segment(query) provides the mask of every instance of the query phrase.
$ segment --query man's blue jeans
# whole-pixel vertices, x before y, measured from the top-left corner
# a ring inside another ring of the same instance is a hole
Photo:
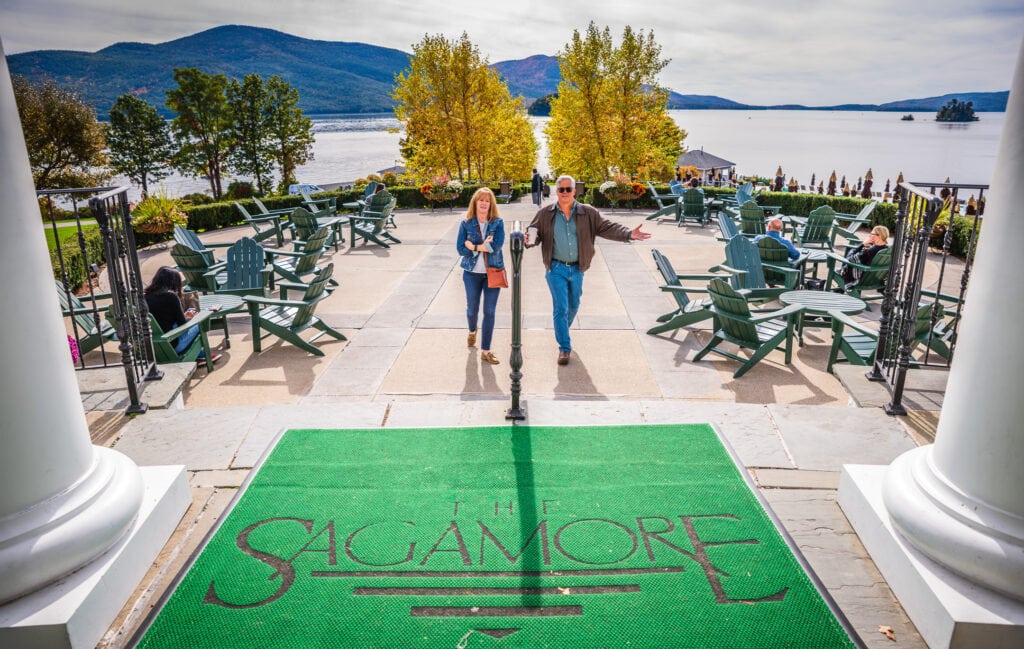
[[[551,270],[546,272],[546,278],[552,298],[553,320],[556,340],[560,351],[565,352],[571,351],[571,343],[569,331],[578,311],[582,294],[584,276],[577,265],[569,265],[552,260]]]
[[[477,325],[479,317],[481,293],[483,297],[483,313],[481,349],[485,351],[490,350],[495,322],[496,305],[500,292],[500,288],[488,288],[486,273],[475,273],[464,271],[463,276],[467,300],[467,318],[469,331],[477,331]]]

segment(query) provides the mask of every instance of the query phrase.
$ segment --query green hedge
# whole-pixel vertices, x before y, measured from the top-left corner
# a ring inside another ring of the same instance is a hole
[[[759,204],[778,206],[782,214],[798,216],[807,216],[814,208],[827,204],[836,212],[856,214],[868,203],[870,199],[805,193],[773,192],[762,191],[754,196]],[[897,206],[891,203],[879,202],[873,211],[871,217],[871,225],[885,225],[891,229],[894,225]],[[581,201],[602,208],[610,207],[610,202],[600,193],[596,185],[588,188]],[[646,193],[632,202],[633,209],[657,209],[657,205],[650,193]],[[707,197],[733,196],[736,192],[734,188],[701,187]],[[671,194],[669,186],[656,184],[655,187],[659,194]]]
[[[188,228],[198,232],[239,225],[244,223],[241,214],[234,205],[234,201],[221,202],[189,207],[186,211],[188,218]],[[387,189],[397,200],[396,209],[429,209],[432,205],[417,187],[392,186]],[[261,199],[265,206],[271,210],[297,207],[302,206],[302,196],[275,196]],[[363,197],[363,190],[340,190],[318,193],[316,198],[337,197],[338,203],[353,202]],[[467,207],[470,199],[479,186],[467,184],[453,204],[457,207]],[[528,182],[512,186],[513,201],[530,191]],[[254,202],[250,199],[238,200],[252,215],[257,212]],[[490,188],[497,194],[498,187],[494,186]]]

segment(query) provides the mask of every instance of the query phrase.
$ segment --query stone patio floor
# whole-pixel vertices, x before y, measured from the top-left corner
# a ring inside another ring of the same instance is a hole
[[[719,427],[827,589],[868,647],[925,648],[924,644],[835,503],[839,473],[844,463],[886,464],[905,451],[933,439],[946,373],[930,372],[917,383],[908,380],[909,417],[887,417],[879,406],[888,401],[885,389],[864,379],[864,368],[840,367],[836,376],[825,372],[831,333],[827,328],[811,329],[788,367],[775,351],[738,380],[731,377],[737,363],[720,357],[690,362],[710,336],[710,322],[658,336],[646,335],[658,315],[673,310],[649,251],[656,247],[668,256],[679,273],[703,272],[723,260],[716,227],[646,222],[651,240],[629,244],[598,240],[597,256],[586,276],[582,306],[572,331],[574,351],[569,366],[557,366],[548,295],[539,250],[526,251],[523,267],[523,397],[531,425],[572,425],[710,422]],[[318,358],[271,337],[258,355],[252,352],[250,321],[246,313],[230,316],[231,349],[216,332],[210,338],[223,356],[212,374],[189,365],[168,368],[166,381],[147,385],[142,397],[155,407],[142,416],[125,418],[121,370],[78,372],[93,441],[120,450],[141,465],[183,464],[189,472],[193,501],[176,532],[99,647],[122,648],[206,534],[224,512],[250,470],[284,427],[416,427],[504,425],[509,396],[510,291],[501,292],[493,349],[503,364],[494,367],[479,360],[479,348],[466,348],[465,298],[454,243],[460,211],[398,212],[396,234],[403,242],[388,249],[366,244],[330,252],[339,286],[316,314],[349,337],[346,342],[324,337],[315,343],[326,355]],[[144,278],[171,262],[166,246],[140,252]],[[516,219],[528,224],[535,210],[526,202],[500,206],[508,229]],[[232,241],[252,233],[249,228],[233,228],[202,235],[205,241]],[[631,227],[643,221],[644,212],[604,211],[607,217]],[[879,632],[879,625],[893,628],[895,642]],[[179,384],[183,385],[178,409],[172,401]],[[860,318],[878,319],[878,306]]]

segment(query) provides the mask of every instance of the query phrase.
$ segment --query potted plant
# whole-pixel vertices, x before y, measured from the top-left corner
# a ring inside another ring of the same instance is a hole
[[[187,226],[188,218],[183,209],[182,201],[169,197],[162,191],[148,197],[136,205],[132,212],[132,224],[134,229],[139,232],[151,235],[163,235],[172,232],[175,225]]]
[[[632,201],[644,194],[646,189],[643,185],[637,182],[633,182],[626,176],[622,174],[617,174],[610,180],[603,183],[599,186],[599,191],[613,204],[619,201]]]
[[[434,179],[425,183],[421,186],[420,191],[431,203],[440,202],[449,202],[453,201],[459,197],[463,189],[462,183],[456,179],[451,179],[446,176],[433,178]]]

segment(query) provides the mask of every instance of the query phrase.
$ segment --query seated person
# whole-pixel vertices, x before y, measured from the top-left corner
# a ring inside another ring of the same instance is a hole
[[[669,182],[669,188],[672,194],[677,195],[682,195],[684,187],[680,181],[676,177]]]
[[[752,240],[755,244],[763,238],[767,237],[777,240],[785,246],[788,252],[789,259],[792,260],[799,258],[800,254],[799,250],[788,240],[782,237],[783,223],[780,218],[773,218],[767,223],[766,230],[766,234],[757,236]]]
[[[158,270],[149,285],[144,288],[144,296],[149,312],[153,315],[162,330],[166,332],[184,324],[198,312],[195,308],[183,309],[184,295],[182,277],[179,271],[174,268],[165,266]],[[174,348],[179,354],[186,350],[200,333],[199,325],[194,325],[174,341]],[[197,360],[205,363],[205,352],[201,352]],[[215,363],[220,357],[219,353],[212,358]]]
[[[888,247],[887,242],[889,231],[887,227],[879,225],[873,228],[864,242],[852,248],[848,248],[844,255],[846,259],[862,265],[870,265],[873,258],[880,251]],[[862,274],[861,270],[845,264],[842,270],[842,276],[847,286],[856,284]]]

